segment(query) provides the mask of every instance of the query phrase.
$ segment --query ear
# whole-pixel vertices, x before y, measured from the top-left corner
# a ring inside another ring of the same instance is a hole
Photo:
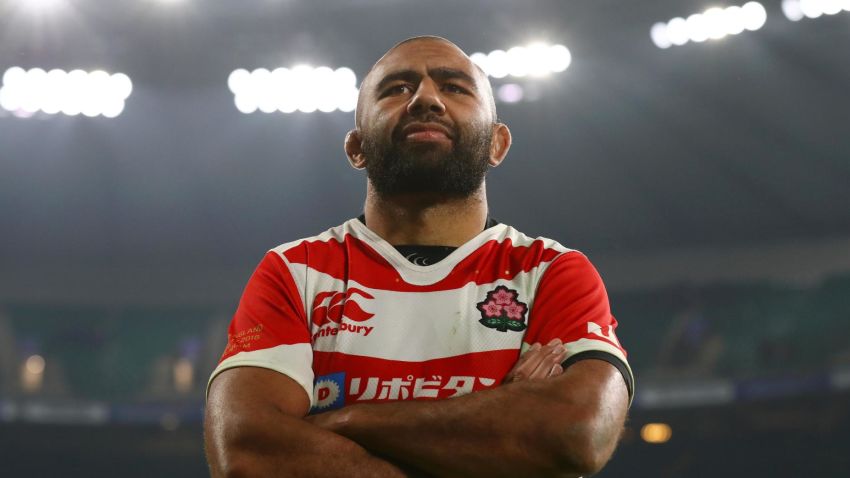
[[[491,167],[496,167],[503,161],[507,154],[512,142],[512,137],[507,125],[500,123],[496,123],[493,127],[489,157],[489,163]]]
[[[366,162],[366,158],[362,150],[362,140],[359,131],[355,129],[348,132],[346,135],[344,143],[344,150],[352,167],[359,170],[365,168]]]

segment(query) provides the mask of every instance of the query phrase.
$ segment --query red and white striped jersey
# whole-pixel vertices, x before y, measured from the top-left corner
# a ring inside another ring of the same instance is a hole
[[[532,343],[561,338],[569,356],[592,351],[613,358],[631,388],[633,381],[625,352],[615,335],[616,325],[601,278],[584,255],[545,238],[530,238],[504,223],[490,227],[434,265],[415,265],[356,218],[314,237],[284,244],[268,252],[250,278],[229,329],[227,347],[209,382],[221,371],[241,365],[268,368],[291,377],[303,387],[311,402],[313,413],[364,401],[446,398],[498,386],[520,356]]]

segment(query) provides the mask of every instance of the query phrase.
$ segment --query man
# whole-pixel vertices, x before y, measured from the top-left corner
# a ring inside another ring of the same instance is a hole
[[[418,37],[401,42],[384,55],[362,81],[355,127],[345,138],[345,151],[352,165],[368,173],[365,215],[312,238],[281,245],[267,254],[249,281],[229,331],[229,343],[208,389],[205,429],[207,453],[213,476],[578,476],[598,471],[614,451],[630,401],[632,378],[601,280],[585,256],[548,239],[532,239],[510,227],[488,219],[484,177],[488,168],[500,165],[512,143],[508,127],[498,122],[489,80],[455,44],[438,37]]]

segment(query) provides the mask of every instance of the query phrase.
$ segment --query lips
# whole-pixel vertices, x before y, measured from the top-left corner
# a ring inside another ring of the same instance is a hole
[[[449,141],[453,139],[453,136],[447,127],[437,123],[414,123],[406,126],[402,130],[402,138],[409,141]]]

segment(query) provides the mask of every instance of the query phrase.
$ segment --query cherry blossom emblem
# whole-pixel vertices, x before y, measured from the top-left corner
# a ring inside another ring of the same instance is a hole
[[[487,293],[485,300],[477,304],[477,309],[481,312],[482,316],[479,322],[485,326],[503,332],[510,330],[515,331],[523,331],[528,326],[525,322],[525,315],[528,309],[527,305],[517,300],[518,292],[501,285]]]

